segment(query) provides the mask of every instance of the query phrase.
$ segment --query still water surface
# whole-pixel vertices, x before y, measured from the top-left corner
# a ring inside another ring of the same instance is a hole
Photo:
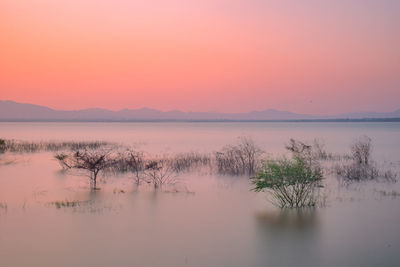
[[[178,177],[185,189],[180,192],[155,192],[148,186],[143,186],[137,190],[128,176],[101,178],[100,191],[90,192],[87,178],[63,174],[50,152],[30,154],[1,154],[0,177],[0,266],[293,266],[400,266],[400,197],[384,195],[380,192],[400,192],[399,183],[365,183],[342,187],[332,175],[326,175],[324,193],[326,197],[325,207],[298,213],[282,213],[268,202],[265,194],[252,192],[248,179],[241,177],[217,176],[201,173],[182,174]],[[250,136],[272,157],[285,154],[284,145],[291,138],[310,140],[317,138],[324,141],[329,152],[345,153],[354,139],[362,135],[371,136],[374,145],[373,156],[378,163],[398,168],[400,163],[400,123],[0,123],[0,138],[34,141],[87,140],[104,140],[132,146],[149,153],[158,154],[194,151],[212,152],[237,141],[237,136]],[[51,202],[81,200],[80,206],[57,209]]]

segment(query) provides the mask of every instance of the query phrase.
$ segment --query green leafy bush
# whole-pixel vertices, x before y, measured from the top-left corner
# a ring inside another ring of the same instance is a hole
[[[254,186],[253,190],[257,192],[266,191],[272,195],[272,203],[282,208],[298,208],[315,206],[318,199],[318,188],[322,186],[322,170],[318,167],[314,167],[309,164],[302,158],[297,157],[292,160],[285,159],[268,161],[264,166],[262,170],[258,172],[252,180]]]

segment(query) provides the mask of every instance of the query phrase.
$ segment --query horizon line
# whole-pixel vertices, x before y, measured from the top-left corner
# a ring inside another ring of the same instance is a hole
[[[271,108],[267,108],[259,110],[252,110],[244,112],[237,112],[215,111],[185,111],[178,109],[163,110],[146,106],[139,108],[123,108],[115,110],[109,108],[97,107],[93,107],[77,109],[59,109],[40,104],[36,104],[27,102],[20,102],[9,99],[4,100],[0,100],[0,102],[12,102],[18,104],[22,104],[38,106],[50,109],[56,111],[65,111],[69,112],[74,111],[95,110],[95,109],[111,111],[112,112],[118,112],[126,110],[145,110],[145,109],[157,111],[164,113],[172,112],[193,113],[206,113],[229,114],[246,114],[254,112],[273,111],[284,112],[288,112],[297,115],[304,115],[320,117],[330,117],[339,116],[347,114],[372,113],[392,113],[400,110],[400,107],[391,111],[384,111],[386,112],[367,110],[363,111],[347,112],[345,111],[341,113],[331,114],[325,114],[299,113],[293,111],[280,109]],[[370,119],[369,117],[364,119]],[[328,118],[331,119],[336,119],[334,118]]]

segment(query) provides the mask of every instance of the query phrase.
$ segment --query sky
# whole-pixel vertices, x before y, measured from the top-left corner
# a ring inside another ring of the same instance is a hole
[[[400,107],[400,0],[338,0],[332,1],[310,0],[299,1],[237,0],[149,0],[145,1],[125,0],[0,0],[0,99],[43,105],[58,109],[106,108],[114,110],[146,107],[165,110],[236,112],[247,112],[253,110],[275,109],[323,115],[359,111],[392,111]]]

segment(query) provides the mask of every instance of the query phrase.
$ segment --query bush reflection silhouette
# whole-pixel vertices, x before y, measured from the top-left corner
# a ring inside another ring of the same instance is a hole
[[[266,211],[256,214],[256,219],[260,226],[264,226],[268,228],[289,229],[304,229],[317,227],[318,223],[318,217],[315,208],[311,208],[307,209],[298,209],[294,210],[290,209],[286,209],[279,211]]]
[[[320,255],[319,250],[320,244],[318,214],[315,208],[307,209],[287,209],[279,211],[264,211],[255,215],[255,220],[257,225],[258,247],[263,252],[260,262],[268,263],[268,266],[319,266],[321,253]]]

